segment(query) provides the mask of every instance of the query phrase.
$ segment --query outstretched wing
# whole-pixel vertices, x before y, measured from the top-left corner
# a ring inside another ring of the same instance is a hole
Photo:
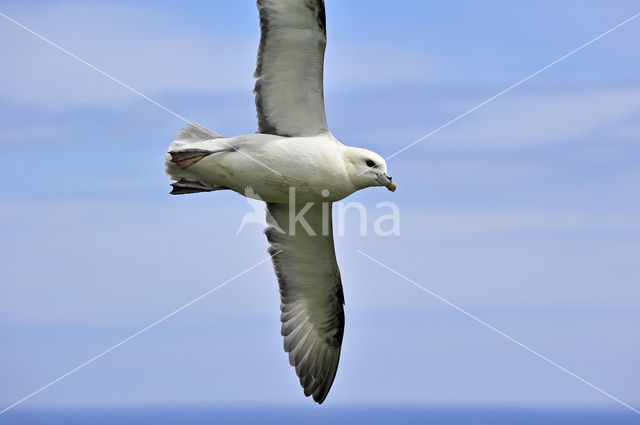
[[[312,395],[315,402],[322,403],[326,397],[334,380],[338,365],[344,328],[344,298],[339,270],[336,262],[331,225],[331,204],[327,204],[323,216],[321,204],[316,204],[303,215],[303,220],[290,227],[288,204],[267,204],[267,222],[269,226],[265,232],[271,246],[268,251],[273,257],[273,261],[280,288],[282,332],[285,351],[289,353],[290,364],[294,366],[306,396]]]
[[[324,109],[323,86],[323,66],[326,41],[326,20],[323,0],[257,0],[260,18],[261,36],[256,69],[254,77],[257,79],[254,92],[257,110],[259,132],[284,136],[309,136],[328,131]]]

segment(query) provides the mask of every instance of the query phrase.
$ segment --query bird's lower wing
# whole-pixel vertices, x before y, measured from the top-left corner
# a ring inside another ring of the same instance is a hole
[[[295,368],[306,396],[312,395],[315,402],[322,403],[326,397],[333,382],[338,366],[344,327],[344,299],[340,275],[336,260],[331,225],[331,203],[315,204],[300,216],[303,206],[297,206],[292,210],[288,204],[271,204],[267,204],[267,228],[265,232],[271,246],[268,250],[272,256],[281,294],[281,317],[285,351],[289,353],[290,364]],[[289,218],[298,218],[294,223]]]

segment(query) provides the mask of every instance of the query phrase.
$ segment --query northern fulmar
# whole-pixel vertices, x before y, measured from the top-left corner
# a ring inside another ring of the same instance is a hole
[[[267,239],[280,290],[282,332],[285,350],[307,396],[312,395],[315,402],[322,403],[330,390],[338,367],[344,328],[343,291],[334,249],[331,212],[332,203],[348,196],[358,190],[373,186],[383,186],[392,191],[396,189],[383,158],[372,151],[343,145],[328,130],[325,114],[323,92],[323,66],[326,41],[326,22],[324,0],[257,0],[261,32],[255,75],[255,98],[258,122],[257,133],[226,138],[191,122],[177,134],[167,153],[166,160],[168,175],[174,180],[172,194],[184,194],[222,190],[230,190],[265,201],[267,205]]]

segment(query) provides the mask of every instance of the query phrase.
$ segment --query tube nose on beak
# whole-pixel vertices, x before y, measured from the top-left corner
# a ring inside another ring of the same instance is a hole
[[[392,181],[392,177],[387,174],[385,174],[386,179],[387,178],[389,182],[387,186],[388,190],[392,191],[393,192],[397,189],[397,185],[396,183]]]

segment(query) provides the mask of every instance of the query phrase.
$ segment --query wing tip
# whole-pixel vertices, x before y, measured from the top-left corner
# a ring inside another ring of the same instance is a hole
[[[298,373],[298,367],[296,367],[296,372],[299,378],[305,397],[311,396],[315,403],[322,404],[326,399],[334,382],[337,372],[341,349],[341,345],[328,350],[322,354],[327,358],[316,358],[316,361],[322,361],[322,369],[318,376],[313,376],[313,372],[308,370],[304,373]],[[309,380],[309,374],[311,374],[311,378]]]

